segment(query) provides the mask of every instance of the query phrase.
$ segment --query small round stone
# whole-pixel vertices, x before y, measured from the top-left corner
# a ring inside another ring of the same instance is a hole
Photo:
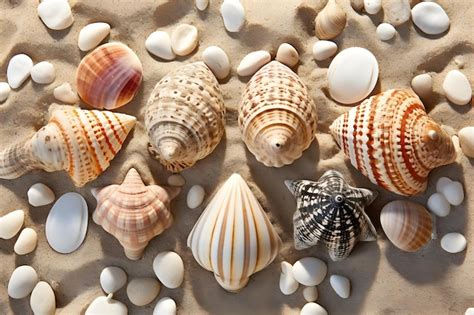
[[[89,51],[97,46],[109,35],[111,27],[108,23],[99,22],[89,24],[82,28],[79,34],[78,41],[78,46],[81,51]]]
[[[459,140],[461,149],[462,151],[467,157],[474,158],[474,126],[470,127],[466,127],[461,129],[458,133]]]
[[[9,296],[14,299],[19,299],[27,297],[31,293],[38,281],[38,276],[36,272],[32,267],[25,265],[16,268],[11,275],[10,279],[8,283],[8,287],[7,291]]]
[[[37,245],[37,239],[38,239],[36,231],[30,228],[26,228],[21,231],[21,232],[14,246],[14,250],[17,255],[25,255],[30,253],[34,251]]]
[[[214,74],[218,79],[224,79],[229,75],[230,71],[230,62],[228,57],[224,50],[219,47],[215,46],[210,46],[203,51],[202,57],[204,62]]]
[[[5,101],[8,97],[10,93],[11,89],[8,83],[4,82],[0,82],[0,103]]]
[[[440,217],[445,217],[445,216],[449,215],[451,207],[448,201],[444,196],[443,194],[439,193],[433,193],[429,198],[427,202],[427,207],[431,212]]]
[[[34,315],[55,315],[56,309],[56,301],[54,291],[48,283],[44,281],[41,281],[36,284],[31,294],[30,301],[30,306],[32,310]]]
[[[328,315],[328,313],[323,307],[316,303],[312,302],[311,302],[304,305],[300,312],[300,315]]]
[[[337,295],[344,299],[345,299],[349,298],[350,294],[350,280],[346,277],[338,275],[331,275],[330,279],[330,283]]]
[[[292,67],[299,63],[299,55],[296,49],[291,45],[287,43],[284,43],[279,46],[276,56],[276,60],[288,66],[288,67]]]
[[[41,1],[37,8],[39,17],[47,27],[53,30],[62,30],[67,28],[71,26],[74,21],[69,3],[68,1],[60,0],[48,0],[46,1]]]
[[[47,186],[45,184],[39,183],[35,183],[37,184],[32,185],[27,192],[27,195],[29,204],[35,207],[38,207],[50,204],[55,201],[55,195],[53,191]]]
[[[262,51],[255,51],[248,54],[242,59],[237,69],[237,74],[240,76],[248,76],[252,75],[258,71],[263,66],[271,61],[271,56],[269,52],[261,50]]]
[[[450,25],[450,21],[448,16],[442,7],[438,4],[434,2],[420,2],[412,8],[411,13],[414,24],[423,32],[430,35],[437,35],[447,31]]]
[[[33,67],[33,61],[28,55],[24,54],[19,54],[12,57],[9,62],[7,68],[7,80],[9,85],[12,89],[16,89],[20,87],[27,79],[30,75],[31,70]]]
[[[443,83],[442,87],[448,100],[457,105],[465,105],[469,103],[472,97],[472,89],[469,81],[465,75],[461,71],[457,70],[451,70],[446,76]]]
[[[100,275],[100,283],[102,288],[107,294],[114,293],[120,289],[126,284],[127,280],[127,275],[123,269],[119,267],[115,266],[108,266],[110,267],[105,267],[102,271]]]
[[[391,40],[394,36],[395,36],[396,32],[395,28],[390,24],[386,23],[382,23],[377,27],[376,32],[377,36],[380,40],[385,41]]]
[[[161,31],[155,31],[148,36],[145,42],[145,46],[148,52],[156,56],[165,60],[173,60],[176,56],[172,48],[171,39],[167,32]]]
[[[243,28],[246,19],[245,15],[245,11],[243,6],[241,2],[237,0],[224,0],[220,8],[220,12],[226,29],[229,32],[238,32]]]
[[[449,233],[445,235],[444,235],[441,240],[441,246],[446,252],[453,253],[457,253],[461,252],[465,250],[467,246],[467,242],[466,239],[462,234],[458,233]]]
[[[30,73],[33,81],[39,84],[49,84],[53,82],[56,77],[55,68],[50,62],[44,61],[33,66]]]
[[[442,190],[442,193],[446,198],[449,203],[454,206],[458,206],[463,202],[464,198],[464,191],[463,186],[460,182],[454,181],[452,181],[452,182],[445,185]]]
[[[176,302],[172,299],[168,297],[162,297],[157,303],[154,309],[153,314],[154,315],[175,315],[177,310]]]
[[[430,74],[424,73],[425,74],[421,74],[414,77],[411,82],[411,86],[414,92],[419,96],[423,98],[430,96],[432,92],[433,86],[433,80]]]
[[[205,195],[205,191],[203,187],[199,185],[195,185],[190,188],[186,199],[188,208],[193,209],[199,207],[202,203],[204,199]]]
[[[139,306],[144,306],[151,303],[158,295],[160,291],[160,284],[156,279],[152,278],[134,278],[128,283],[126,292],[129,299],[132,304]]]
[[[297,261],[293,266],[293,274],[295,279],[301,284],[307,286],[315,286],[320,284],[324,279],[327,273],[327,267],[325,263],[321,260],[317,258],[311,257],[306,257]]]
[[[170,176],[169,176],[167,181],[170,186],[180,187],[185,185],[185,180],[183,176],[179,174],[174,174]]]
[[[326,60],[327,59],[333,56],[337,51],[338,47],[336,43],[331,41],[325,40],[320,40],[315,43],[314,44],[312,50],[313,58],[318,61]]]
[[[184,277],[184,264],[182,258],[176,253],[171,251],[167,251],[158,254],[155,258],[153,262],[153,269],[157,277],[164,286],[168,288],[173,289],[178,288],[182,284]]]
[[[381,9],[382,7],[382,0],[364,0],[364,8],[367,13],[373,15],[377,14]]]
[[[68,82],[64,82],[64,83],[56,87],[53,92],[54,97],[58,100],[65,103],[70,104],[74,104],[79,102],[79,98],[76,92],[74,91],[73,90],[71,86]]]
[[[308,302],[313,302],[317,300],[318,298],[318,290],[317,286],[308,286],[303,289],[303,295],[304,299]]]
[[[194,51],[197,46],[198,42],[198,31],[196,27],[192,25],[186,24],[181,24],[174,29],[171,35],[171,46],[175,54],[179,56],[184,56],[188,55]]]

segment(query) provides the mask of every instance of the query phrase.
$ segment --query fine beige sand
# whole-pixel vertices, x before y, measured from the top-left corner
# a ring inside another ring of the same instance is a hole
[[[328,263],[328,272],[348,276],[353,284],[350,299],[340,299],[331,288],[328,277],[319,287],[319,303],[332,314],[463,314],[468,307],[474,306],[474,185],[474,162],[460,154],[456,162],[432,172],[426,194],[409,199],[424,203],[433,191],[437,177],[448,176],[465,184],[467,198],[462,205],[454,208],[449,216],[437,219],[438,236],[451,232],[462,232],[468,240],[468,250],[454,255],[443,252],[437,239],[417,253],[405,253],[394,247],[383,234],[379,220],[380,209],[388,201],[401,198],[372,184],[351,166],[328,133],[328,127],[337,116],[349,109],[328,98],[326,75],[329,62],[314,62],[310,50],[314,42],[313,19],[324,5],[325,0],[243,0],[247,15],[247,25],[240,33],[230,34],[225,31],[219,11],[220,1],[211,0],[211,7],[203,13],[196,10],[192,0],[102,0],[70,0],[75,21],[71,28],[64,31],[49,31],[37,16],[37,0],[1,0],[0,5],[0,80],[5,81],[8,61],[16,53],[27,53],[36,62],[47,60],[56,65],[57,81],[44,87],[29,80],[0,106],[0,149],[25,139],[46,122],[49,105],[56,102],[52,95],[53,88],[66,81],[74,84],[75,70],[84,54],[76,47],[79,30],[90,22],[103,21],[111,24],[112,30],[109,40],[122,41],[136,51],[144,66],[144,82],[132,103],[116,111],[136,115],[139,121],[121,151],[104,174],[81,189],[75,188],[66,174],[36,171],[15,180],[0,180],[0,215],[16,209],[26,209],[26,226],[34,228],[39,234],[38,249],[27,256],[18,256],[13,253],[14,240],[0,240],[0,314],[31,314],[28,299],[10,300],[6,289],[10,274],[18,266],[26,264],[34,266],[41,278],[54,286],[57,298],[58,314],[82,314],[93,299],[103,294],[99,284],[99,273],[106,266],[115,265],[123,267],[130,277],[153,276],[152,261],[157,253],[167,250],[177,251],[185,261],[185,282],[181,288],[173,290],[162,288],[159,297],[170,296],[177,302],[179,314],[260,315],[298,314],[304,302],[301,288],[292,296],[283,296],[278,288],[280,260],[292,262],[304,256],[319,257]],[[77,191],[87,199],[91,214],[96,204],[89,188],[121,182],[129,167],[137,168],[147,183],[165,183],[169,173],[148,154],[144,120],[144,106],[155,84],[171,70],[182,64],[200,60],[202,51],[209,45],[218,45],[226,51],[231,59],[233,72],[230,78],[221,82],[227,109],[225,137],[210,156],[182,173],[187,181],[182,193],[172,205],[175,221],[171,228],[151,241],[142,260],[128,261],[116,239],[90,220],[87,238],[80,249],[69,255],[58,254],[48,246],[44,232],[45,222],[51,205],[38,208],[29,207],[25,193],[33,183],[42,182],[51,187],[58,197],[67,192]],[[301,63],[296,70],[306,83],[317,106],[319,118],[317,139],[298,161],[292,165],[278,169],[268,168],[256,161],[242,143],[236,120],[239,98],[248,78],[238,78],[234,71],[242,57],[251,51],[265,49],[274,53],[282,42],[290,42],[301,53]],[[377,41],[375,30],[384,17],[362,15],[352,10],[348,0],[339,0],[348,16],[347,28],[336,40],[340,49],[356,46],[368,48],[377,57],[380,67],[379,81],[374,93],[397,87],[409,87],[411,79],[417,74],[428,72],[434,76],[434,94],[425,102],[429,115],[455,132],[465,126],[474,125],[474,112],[471,105],[461,107],[449,103],[443,95],[441,84],[448,71],[459,67],[454,60],[464,63],[463,73],[474,83],[474,7],[471,0],[438,0],[451,19],[451,28],[445,36],[430,37],[423,35],[409,22],[400,27],[396,38],[388,42]],[[185,199],[187,190],[194,184],[202,184],[207,191],[206,204],[212,194],[232,172],[238,172],[245,178],[277,228],[284,244],[275,262],[252,277],[247,287],[238,294],[227,293],[217,283],[212,274],[198,266],[186,245],[187,236],[203,209],[187,210]],[[360,243],[345,261],[333,263],[322,246],[297,252],[292,245],[292,217],[296,202],[283,184],[284,179],[316,179],[329,168],[341,171],[352,184],[378,191],[381,195],[367,211],[379,231],[378,242]],[[170,31],[180,23],[191,23],[200,31],[200,46],[191,56],[179,58],[172,62],[164,62],[148,54],[144,46],[145,38],[156,29]],[[127,304],[130,314],[151,314],[155,303],[142,307],[132,306],[123,288],[114,297]]]

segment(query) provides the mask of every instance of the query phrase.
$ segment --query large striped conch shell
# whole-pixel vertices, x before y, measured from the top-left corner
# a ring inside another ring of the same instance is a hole
[[[330,127],[331,132],[336,141],[350,159],[352,164],[374,183],[386,189],[401,195],[414,195],[424,192],[427,186],[427,178],[431,170],[437,167],[451,163],[456,159],[455,149],[450,136],[434,121],[426,114],[424,106],[416,94],[412,90],[393,89],[374,96],[361,103],[336,119]]]
[[[162,78],[155,87],[148,101],[145,116],[145,124],[150,140],[149,152],[157,159],[170,171],[177,172],[192,166],[199,160],[204,158],[212,152],[220,141],[224,133],[225,109],[222,93],[215,77],[207,66],[202,61],[182,66],[173,72]]]
[[[299,250],[308,248],[322,242],[326,246],[332,260],[339,261],[347,257],[359,241],[370,241],[376,239],[376,231],[365,211],[365,207],[371,204],[378,195],[367,189],[353,187],[347,184],[339,172],[331,170],[323,174],[317,182],[307,180],[285,181],[286,185],[297,201],[297,208],[293,216],[295,248]]]
[[[249,150],[256,158],[260,162],[267,166],[278,167],[290,164],[301,156],[304,150],[309,147],[315,136],[317,121],[316,107],[303,82],[291,69],[277,61],[273,61],[261,68],[251,79],[244,90],[239,109],[239,124],[243,135],[243,139]]]
[[[278,253],[281,241],[258,201],[241,176],[237,174],[233,174],[218,191],[205,209],[196,223],[188,237],[187,244],[191,249],[196,261],[204,268],[214,273],[216,280],[226,290],[232,292],[238,292],[247,284],[251,275],[263,269],[273,261]]]
[[[76,108],[54,110],[48,124],[35,133],[29,140],[13,145],[0,152],[0,178],[9,179],[17,178],[34,169],[40,169],[50,172],[64,170],[68,172],[76,186],[80,187],[93,180],[109,167],[111,161],[121,148],[126,137],[136,123],[136,118],[129,115],[114,113],[108,111],[84,110]]]
[[[145,186],[138,172],[132,167],[128,172],[122,184],[118,185],[112,185],[99,189],[93,189],[92,192],[97,201],[97,206],[93,214],[93,219],[96,224],[101,225],[103,229],[114,236],[120,243],[123,246],[125,254],[129,259],[134,260],[141,258],[146,247],[151,239],[160,234],[170,226],[173,221],[173,217],[170,211],[170,202],[180,193],[180,188],[176,187],[163,187],[156,185]]]
[[[142,65],[136,54],[127,46],[118,42],[113,42],[99,46],[83,58],[77,69],[76,76],[77,91],[82,100],[89,105],[95,108],[102,109],[114,109],[125,105],[131,101],[137,92],[142,80]]]

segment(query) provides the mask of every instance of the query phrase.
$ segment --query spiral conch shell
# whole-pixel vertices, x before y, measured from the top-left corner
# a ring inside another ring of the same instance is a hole
[[[271,263],[278,253],[281,241],[258,201],[241,176],[237,174],[233,174],[218,191],[203,212],[190,233],[187,242],[197,262],[204,268],[213,272],[218,283],[226,290],[232,292],[238,292],[247,284],[251,275],[263,269]]]
[[[316,16],[315,21],[315,30],[316,36],[320,39],[332,39],[338,36],[345,28],[347,19],[346,14],[342,8],[337,4],[335,0],[328,0],[326,5],[320,13]]]
[[[145,116],[145,124],[150,140],[149,152],[156,158],[170,171],[177,172],[194,165],[198,160],[202,159],[211,153],[219,143],[224,133],[225,108],[222,93],[215,77],[207,66],[202,61],[182,66],[175,71],[162,78],[155,87],[148,101]]]
[[[0,178],[7,179],[17,178],[34,169],[40,169],[50,172],[64,170],[68,172],[76,186],[80,187],[95,179],[109,166],[111,161],[121,148],[126,137],[136,123],[136,118],[129,115],[114,113],[108,111],[84,110],[76,108],[54,110],[48,124],[35,133],[29,140],[11,146],[0,152]]]
[[[173,221],[173,217],[170,211],[170,202],[180,193],[180,188],[176,187],[163,187],[156,185],[145,186],[138,172],[132,167],[128,172],[124,180],[121,185],[112,185],[99,189],[92,190],[94,196],[97,200],[97,206],[93,214],[93,219],[96,224],[101,225],[103,229],[117,238],[122,246],[127,257],[132,260],[136,260],[141,257],[146,247],[151,239],[160,234],[170,226]]]
[[[253,153],[257,160],[267,166],[278,167],[290,164],[301,156],[304,150],[309,147],[315,136],[317,121],[316,107],[303,82],[291,69],[277,61],[272,61],[257,72],[247,84],[242,97],[239,110],[239,124],[243,135],[243,139],[249,150]]]
[[[118,42],[112,42],[100,46],[84,57],[78,67],[76,74],[77,91],[82,100],[86,103],[95,108],[102,109],[114,109],[125,105],[131,101],[137,92],[142,80],[142,65],[136,54],[127,46]]]
[[[371,97],[336,119],[330,127],[331,132],[336,141],[350,159],[352,164],[375,184],[401,195],[414,195],[424,192],[427,186],[427,178],[431,170],[437,167],[451,163],[456,159],[455,149],[450,136],[434,121],[426,114],[423,104],[412,90],[393,89]]]

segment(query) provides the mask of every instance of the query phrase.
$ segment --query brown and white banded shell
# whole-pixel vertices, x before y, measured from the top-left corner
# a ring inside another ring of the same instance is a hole
[[[332,39],[338,36],[344,29],[346,25],[347,19],[346,14],[344,11],[336,1],[337,0],[328,0],[326,5],[321,12],[319,12],[315,19],[315,30],[316,36],[320,39]]]
[[[251,79],[244,90],[239,109],[239,124],[244,142],[249,150],[256,158],[260,162],[267,166],[278,167],[290,164],[301,156],[304,150],[309,147],[315,136],[317,121],[316,107],[303,82],[291,69],[277,61],[273,61],[260,69]]]
[[[426,191],[428,173],[434,168],[451,163],[455,160],[456,154],[454,146],[450,136],[434,121],[426,114],[425,109],[421,101],[412,90],[393,89],[371,97],[337,118],[330,127],[331,132],[336,141],[350,159],[352,164],[375,184],[401,195],[414,195]]]
[[[224,133],[225,109],[223,98],[219,85],[215,77],[208,67],[202,61],[182,66],[173,72],[162,78],[155,87],[148,101],[145,116],[145,124],[150,140],[149,151],[157,159],[170,171],[177,172],[192,166],[199,160],[204,158],[212,152],[220,141]]]
[[[136,54],[127,46],[118,42],[112,42],[100,46],[84,57],[77,69],[76,76],[77,91],[82,100],[89,105],[95,108],[102,109],[114,109],[125,105],[131,101],[137,92],[142,80],[142,65]]]

